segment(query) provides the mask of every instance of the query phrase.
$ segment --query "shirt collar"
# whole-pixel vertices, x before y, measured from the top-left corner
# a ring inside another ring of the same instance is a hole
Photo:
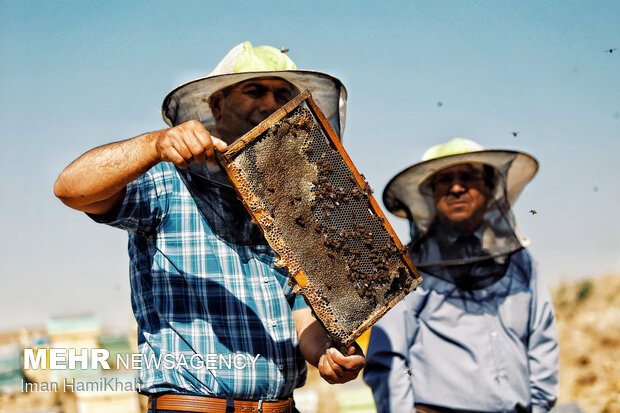
[[[450,227],[445,226],[447,230],[445,234],[447,240],[451,243],[452,243],[456,242],[459,237],[463,235],[465,235],[465,233],[461,232]],[[483,229],[484,225],[481,225],[472,233],[468,235],[472,235],[476,237],[478,241],[482,240]]]

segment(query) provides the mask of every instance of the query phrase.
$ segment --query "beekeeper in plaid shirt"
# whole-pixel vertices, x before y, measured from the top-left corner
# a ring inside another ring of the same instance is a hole
[[[168,94],[163,103],[163,116],[170,128],[144,134],[131,139],[98,147],[79,157],[60,174],[55,185],[55,193],[66,205],[86,213],[96,221],[127,230],[129,238],[131,300],[138,327],[139,350],[146,359],[160,360],[165,355],[173,368],[141,367],[141,392],[149,395],[149,411],[265,411],[282,412],[295,411],[291,397],[294,389],[304,384],[306,374],[306,360],[317,367],[325,380],[331,383],[343,383],[356,377],[366,361],[359,347],[351,347],[345,356],[333,347],[323,328],[314,318],[302,298],[291,293],[286,272],[274,265],[275,255],[237,198],[233,188],[215,162],[214,150],[224,151],[229,144],[256,125],[302,90],[308,88],[340,137],[344,126],[346,90],[339,80],[325,73],[298,70],[290,58],[279,50],[268,46],[254,47],[247,41],[232,49],[209,76],[184,84]]]

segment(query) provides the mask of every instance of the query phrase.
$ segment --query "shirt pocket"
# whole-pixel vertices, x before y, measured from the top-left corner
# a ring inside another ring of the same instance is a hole
[[[499,312],[504,328],[518,337],[521,341],[525,342],[527,341],[530,312],[532,296],[529,292],[521,292],[507,297],[503,303],[499,306]]]

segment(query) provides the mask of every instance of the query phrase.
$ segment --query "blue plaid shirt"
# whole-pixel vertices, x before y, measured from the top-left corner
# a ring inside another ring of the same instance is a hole
[[[262,236],[248,236],[247,232],[257,230],[249,221],[249,215],[232,214],[233,209],[243,208],[237,200],[230,209],[226,204],[220,205],[219,192],[231,190],[214,187],[207,188],[210,198],[202,200],[211,206],[200,208],[186,185],[188,176],[168,163],[160,163],[129,185],[121,209],[112,216],[90,215],[96,221],[127,230],[129,235],[130,275],[133,309],[138,325],[138,342],[143,361],[140,373],[142,393],[173,392],[250,399],[275,399],[290,397],[294,389],[305,382],[306,364],[299,352],[292,310],[306,306],[301,297],[295,297],[291,292],[286,271],[274,265],[275,255]],[[239,228],[238,235],[241,240],[252,241],[238,243],[223,231],[227,225]],[[162,363],[159,367],[146,365],[145,360]]]

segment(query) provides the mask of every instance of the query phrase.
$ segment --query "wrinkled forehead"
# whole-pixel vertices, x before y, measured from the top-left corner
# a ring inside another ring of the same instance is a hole
[[[453,172],[470,172],[477,171],[482,172],[484,169],[484,164],[480,163],[463,163],[461,164],[453,165],[438,171],[431,176],[436,176],[441,174]]]
[[[254,85],[278,89],[286,89],[292,92],[298,92],[298,89],[291,83],[281,78],[273,76],[275,77],[260,77],[249,79],[236,83],[225,88],[221,90],[226,92],[235,89],[241,88],[247,86]]]

